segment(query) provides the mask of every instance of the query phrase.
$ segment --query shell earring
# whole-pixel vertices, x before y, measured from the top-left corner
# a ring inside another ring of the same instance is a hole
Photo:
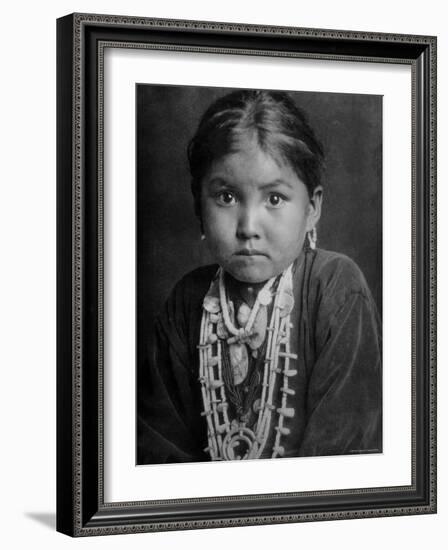
[[[316,249],[317,237],[317,232],[316,227],[313,227],[313,229],[307,233],[308,243],[309,243],[309,247],[311,250],[315,250]]]

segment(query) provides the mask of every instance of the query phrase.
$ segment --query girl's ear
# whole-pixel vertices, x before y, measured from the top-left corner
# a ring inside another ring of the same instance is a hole
[[[320,218],[321,214],[322,203],[323,197],[323,191],[321,186],[317,186],[314,190],[309,202],[308,209],[308,214],[306,230],[307,232],[312,230],[317,224]]]

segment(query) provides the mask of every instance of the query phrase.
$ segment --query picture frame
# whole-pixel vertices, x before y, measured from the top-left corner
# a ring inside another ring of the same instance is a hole
[[[279,523],[436,513],[436,37],[205,22],[87,14],[73,14],[57,20],[57,232],[58,349],[57,359],[57,530],[71,536],[84,536]],[[409,217],[411,221],[409,295],[411,352],[408,358],[410,382],[410,483],[297,491],[282,490],[242,494],[154,498],[149,488],[145,498],[108,501],[105,497],[105,403],[108,399],[105,353],[108,343],[103,329],[108,315],[107,273],[104,268],[109,213],[106,208],[104,98],[106,93],[104,56],[107,48],[128,51],[151,50],[165,52],[207,53],[223,57],[233,55],[267,59],[274,65],[282,59],[293,60],[326,61],[335,66],[343,63],[376,64],[411,68],[409,124],[411,128]]]

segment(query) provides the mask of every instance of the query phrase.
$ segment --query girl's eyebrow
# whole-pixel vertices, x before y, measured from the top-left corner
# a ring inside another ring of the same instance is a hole
[[[232,186],[232,183],[228,182],[225,178],[220,176],[215,176],[217,177],[214,177],[208,181],[208,185],[214,187],[224,187],[224,186],[228,187]]]
[[[273,188],[281,186],[285,186],[291,189],[295,188],[294,187],[294,184],[288,180],[279,179],[273,180],[275,181],[265,183],[260,186],[260,189],[264,190],[269,188]]]
[[[275,188],[281,186],[285,186],[291,189],[294,189],[294,184],[288,180],[281,179],[277,179],[272,181],[261,184],[259,187],[260,190],[265,190],[271,188]],[[208,185],[214,187],[238,187],[238,185],[233,182],[227,181],[225,177],[220,176],[216,176],[209,180]]]

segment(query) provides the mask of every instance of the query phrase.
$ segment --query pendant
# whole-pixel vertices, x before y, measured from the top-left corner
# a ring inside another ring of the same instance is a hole
[[[222,443],[223,458],[226,460],[241,460],[250,458],[254,458],[258,449],[258,444],[254,432],[245,426],[234,426],[227,434]]]
[[[244,342],[248,344],[251,350],[257,350],[263,343],[266,335],[267,323],[268,322],[267,315],[267,308],[263,306],[259,308],[251,331],[249,335],[245,336]],[[238,308],[237,321],[243,329],[247,324],[251,311],[248,305],[244,303]]]
[[[234,384],[237,385],[241,384],[247,376],[249,363],[247,349],[245,344],[234,343],[229,345],[229,354],[230,362],[232,369]]]
[[[247,343],[252,350],[260,348],[264,341],[266,336],[267,324],[268,321],[267,316],[267,307],[261,306],[256,316],[252,331]]]
[[[285,317],[290,314],[294,306],[294,299],[292,295],[292,294],[287,291],[283,291],[279,299],[278,306],[280,309],[280,317]]]

